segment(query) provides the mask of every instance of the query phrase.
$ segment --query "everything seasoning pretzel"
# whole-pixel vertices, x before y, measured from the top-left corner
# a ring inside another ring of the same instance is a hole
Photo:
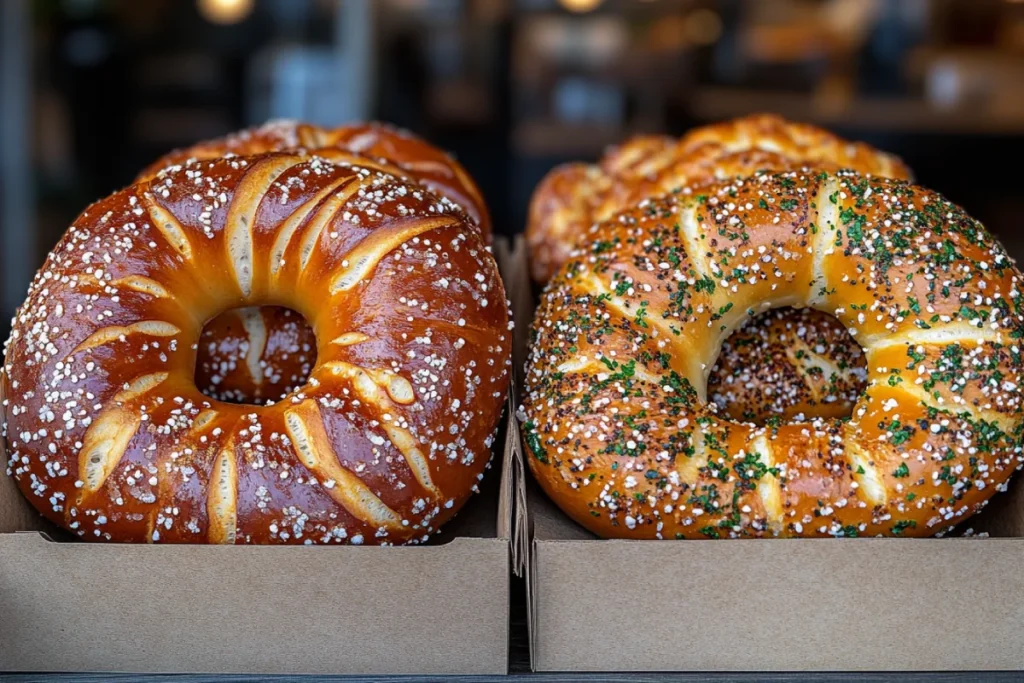
[[[911,173],[898,159],[864,144],[849,142],[814,126],[789,122],[777,116],[761,114],[698,128],[678,140],[662,136],[638,136],[609,151],[598,165],[572,164],[555,169],[539,184],[532,201],[527,232],[534,278],[543,283],[566,258],[573,241],[593,224],[654,196],[681,191],[700,192],[701,185],[752,175],[762,169],[790,171],[808,167],[832,171],[848,169],[871,175],[908,179]],[[737,332],[732,345],[726,347],[710,380],[711,395],[733,418],[765,420],[848,414],[864,382],[863,360],[858,345],[826,317],[814,311],[795,312],[788,308],[770,317],[753,319]],[[735,349],[758,347],[779,350],[788,345],[787,329],[802,329],[802,337],[818,349],[827,340],[826,352],[794,358],[791,353],[731,353]],[[828,363],[829,356],[850,360],[850,365]]]
[[[511,333],[507,304],[496,266],[477,229],[454,204],[386,173],[290,153],[191,162],[118,192],[86,209],[51,253],[15,318],[0,379],[0,415],[9,471],[29,501],[50,520],[89,540],[205,543],[411,543],[425,540],[459,510],[484,474],[509,381]],[[204,396],[195,385],[193,372],[203,323],[226,309],[266,304],[285,305],[306,316],[315,331],[319,351],[307,383],[274,405],[231,405]]]
[[[576,521],[601,536],[631,538],[714,538],[780,536],[932,535],[942,533],[979,510],[1023,463],[1020,341],[1024,328],[1020,296],[1021,275],[1003,249],[981,225],[934,192],[896,180],[864,177],[851,173],[787,172],[712,185],[697,193],[656,198],[591,228],[543,294],[532,333],[522,424],[531,470],[549,496]],[[760,310],[786,305],[811,307],[836,316],[864,348],[868,384],[849,417],[758,425],[723,418],[707,398],[707,376],[729,332]]]
[[[450,156],[411,133],[380,123],[360,123],[329,129],[290,120],[279,120],[172,152],[152,164],[140,174],[139,179],[151,179],[165,169],[177,167],[191,159],[213,159],[228,155],[249,155],[286,150],[313,154],[337,163],[361,166],[413,181],[460,206],[479,227],[487,241],[491,235],[491,221],[480,191],[463,167]],[[316,343],[312,330],[304,320],[283,307],[267,307],[229,312],[215,320],[204,330],[197,361],[197,380],[204,393],[219,399],[241,402],[260,402],[278,399],[302,385],[316,356]]]

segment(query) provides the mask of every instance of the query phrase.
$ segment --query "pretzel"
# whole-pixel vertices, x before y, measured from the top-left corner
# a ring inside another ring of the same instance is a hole
[[[450,156],[410,133],[382,123],[357,123],[330,129],[290,120],[277,120],[223,137],[171,152],[144,169],[139,179],[153,178],[166,168],[174,168],[191,159],[213,159],[228,155],[246,155],[285,150],[316,155],[336,163],[360,166],[417,182],[462,207],[478,226],[487,241],[491,236],[491,220],[478,188],[462,166]],[[316,344],[312,329],[302,318],[282,307],[230,311],[211,322],[203,332],[197,362],[197,380],[205,395],[223,400],[256,403],[276,400],[303,385],[316,356]]]
[[[533,473],[543,489],[571,518],[600,536],[628,538],[721,538],[777,536],[935,535],[944,533],[982,508],[1022,464],[1022,364],[1019,340],[1024,333],[1019,270],[986,229],[937,193],[900,181],[840,172],[801,171],[763,174],[651,200],[590,228],[541,298],[527,370],[522,428]],[[810,307],[835,316],[864,348],[868,384],[849,417],[758,425],[722,417],[708,399],[706,380],[726,337],[753,314],[785,305]]]
[[[613,149],[595,166],[576,164],[552,171],[535,192],[527,231],[535,280],[543,281],[564,261],[574,239],[595,222],[608,219],[619,210],[634,206],[647,198],[687,188],[698,193],[700,185],[751,175],[761,169],[796,170],[807,166],[834,171],[846,168],[876,175],[908,179],[911,173],[898,159],[861,143],[850,143],[813,126],[788,122],[774,115],[754,115],[693,130],[679,141],[662,136],[638,136]],[[848,414],[864,384],[863,361],[856,343],[842,329],[836,330],[826,318],[814,312],[797,313],[786,309],[777,318],[753,319],[737,333],[736,343],[778,349],[787,345],[785,329],[797,325],[804,330],[803,337],[818,347],[826,339],[829,348],[809,365],[810,356],[795,358],[783,353],[734,355],[728,346],[711,378],[712,395],[728,414],[737,419],[788,419],[811,415],[828,416]],[[851,361],[848,367],[829,362],[830,356]],[[727,381],[730,386],[725,392],[716,389]],[[735,381],[743,376],[742,387]]]
[[[8,469],[29,501],[51,520],[87,540],[192,543],[415,543],[424,541],[461,508],[485,472],[509,380],[510,322],[501,279],[478,230],[458,207],[418,186],[366,167],[332,164],[314,156],[275,153],[189,162],[113,194],[86,209],[51,252],[15,318],[0,379],[0,433],[5,438]],[[195,385],[193,373],[202,324],[225,309],[280,304],[303,314],[316,332],[317,357],[308,382],[272,406],[236,405],[206,397]]]

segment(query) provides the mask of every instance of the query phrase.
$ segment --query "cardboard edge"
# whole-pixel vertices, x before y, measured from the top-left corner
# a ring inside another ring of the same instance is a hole
[[[413,552],[420,559],[427,553],[434,554],[430,565],[436,568],[463,566],[465,558],[473,558],[479,568],[491,572],[500,583],[488,583],[493,589],[493,605],[488,611],[487,623],[494,627],[496,636],[500,624],[501,638],[488,638],[475,657],[435,662],[430,674],[446,680],[451,675],[504,675],[508,673],[511,649],[509,614],[511,606],[509,547],[508,539],[461,537],[443,545],[381,547],[375,546],[300,547],[191,545],[187,546],[149,545],[128,547],[124,544],[94,543],[65,543],[51,540],[42,532],[28,531],[0,534],[0,557],[22,562],[23,558],[48,559],[53,564],[62,564],[62,560],[80,556],[83,551],[91,555],[90,566],[109,564],[130,549],[132,557],[138,558],[138,552],[150,556],[141,558],[142,563],[162,564],[164,558],[181,548],[212,560],[220,566],[235,566],[232,558],[255,559],[263,567],[275,566],[284,552],[293,559],[298,554],[330,555],[331,563],[342,562],[361,552],[360,564],[379,567],[383,572],[388,567],[408,566]],[[133,674],[238,675],[259,673],[251,667],[223,663],[219,654],[205,653],[201,663],[164,664],[153,668],[139,661],[127,664],[123,658],[109,668],[96,669],[98,674]],[[408,661],[392,670],[387,660],[382,660],[379,665],[362,663],[352,670],[324,668],[338,665],[336,656],[327,658],[333,665],[314,662],[291,663],[270,672],[277,675],[306,675],[348,673],[360,676],[392,676],[418,673]],[[34,668],[49,675],[76,671],[79,665],[58,664],[54,666],[40,652],[27,651]],[[0,656],[0,674],[18,671]],[[440,579],[451,574],[446,571],[434,574]],[[410,635],[401,635],[396,644],[408,639]],[[429,626],[429,617],[421,625]]]
[[[527,621],[530,670],[536,672],[538,664],[538,650],[537,645],[538,641],[537,604],[537,570],[536,566],[537,550],[533,547],[529,555],[525,577],[526,581]],[[537,541],[533,541],[530,545],[534,545]]]
[[[16,545],[20,549],[54,545],[71,549],[88,548],[110,549],[119,548],[156,549],[161,552],[176,548],[202,548],[209,552],[232,552],[259,553],[265,551],[279,552],[283,549],[292,548],[307,548],[306,546],[262,545],[175,545],[84,542],[77,541],[68,543],[54,538],[47,532],[35,530],[22,530],[11,532],[0,533],[0,545]],[[482,537],[460,536],[441,544],[409,545],[400,546],[348,545],[330,546],[333,553],[357,552],[361,553],[374,552],[392,553],[399,552],[423,552],[444,553],[446,549],[450,553],[462,553],[465,548],[474,546],[485,547],[491,545],[508,546],[508,539],[499,537]],[[313,545],[308,548],[322,548],[327,547]]]
[[[530,540],[526,488],[526,477],[521,437],[518,428],[517,420],[514,431],[514,448],[512,454],[512,464],[514,468],[515,488],[515,503],[514,534],[512,539],[513,559],[515,563],[514,568],[517,576],[523,576],[526,572],[529,555]]]
[[[515,427],[514,422],[514,402],[510,391],[506,398],[505,415],[505,435],[502,448],[501,481],[498,504],[497,537],[504,539],[511,540],[513,536],[515,494],[514,469],[511,462],[513,457]]]
[[[512,382],[509,397],[510,412],[506,446],[507,465],[510,469],[513,498],[511,532],[512,562],[515,575],[521,577],[526,576],[529,559],[529,538],[526,501],[526,481],[521,438],[517,416],[520,372],[525,359],[527,330],[532,317],[532,285],[527,268],[527,250],[524,236],[518,235],[511,241],[506,238],[498,238],[495,242],[495,251],[505,284],[514,322]]]
[[[564,629],[556,629],[552,632],[541,632],[541,592],[544,586],[551,586],[554,593],[559,593],[563,585],[539,580],[545,568],[540,565],[550,555],[567,551],[582,556],[572,567],[581,571],[590,566],[599,566],[607,561],[606,554],[619,555],[623,549],[631,549],[630,558],[643,558],[635,553],[645,548],[657,548],[665,554],[686,554],[685,548],[697,545],[707,548],[727,545],[718,540],[705,539],[671,543],[655,543],[642,539],[533,539],[528,584],[530,666],[532,672],[548,674],[570,671],[580,674],[602,672],[607,668],[568,668],[552,665],[549,653],[540,651],[538,644],[556,642],[555,649],[575,647],[584,658],[590,645]],[[988,671],[1022,672],[1024,668],[1016,665],[978,666],[963,668],[953,663],[931,669],[925,668],[878,667],[869,660],[866,665],[845,668],[832,665],[809,666],[805,663],[793,664],[726,666],[693,666],[682,661],[655,668],[625,667],[620,671],[633,674],[686,671],[695,675],[724,674],[775,676],[791,674],[864,674],[903,675],[930,671],[938,675],[952,676],[965,675],[971,680],[970,671]],[[895,546],[895,554],[902,555],[910,547],[955,545],[962,549],[978,544],[996,552],[1014,551],[1018,554],[1024,553],[1024,537],[996,537],[956,536],[952,537],[901,538],[871,537],[852,540],[863,548],[865,543],[886,550],[885,554]],[[850,539],[830,538],[809,538],[787,539],[735,539],[732,544],[784,547],[783,544],[798,544],[819,549],[821,555],[841,554],[842,547],[850,545]],[[603,603],[590,601],[592,608],[604,607]],[[642,602],[643,596],[637,591],[635,601]],[[635,595],[627,587],[625,595]],[[660,553],[659,561],[665,562],[665,556]],[[704,566],[716,566],[705,561]]]
[[[510,257],[510,269],[516,290],[516,296],[513,300],[514,310],[518,324],[513,353],[517,383],[512,386],[515,396],[521,395],[522,386],[517,382],[522,380],[528,349],[528,332],[533,321],[534,310],[532,288],[533,284],[529,269],[529,249],[524,235],[520,234],[516,237]],[[529,513],[526,493],[527,477],[518,414],[515,419],[517,448],[514,453],[514,462],[518,476],[517,496],[520,503],[516,511],[516,524],[517,536],[514,543],[521,553],[519,569],[522,574],[526,573],[530,562],[531,546]]]

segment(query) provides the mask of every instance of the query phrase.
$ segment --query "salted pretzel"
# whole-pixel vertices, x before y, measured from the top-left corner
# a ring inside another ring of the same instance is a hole
[[[382,123],[358,123],[330,129],[291,120],[276,120],[263,125],[171,152],[147,167],[140,175],[140,179],[153,178],[166,168],[175,168],[190,159],[213,159],[228,155],[246,155],[285,150],[293,150],[327,159],[335,163],[359,166],[414,181],[460,206],[479,227],[487,241],[491,236],[490,216],[479,189],[462,166],[450,156],[411,133]],[[198,384],[207,395],[224,400],[240,402],[261,402],[277,400],[303,384],[316,358],[316,345],[313,332],[305,320],[285,308],[268,306],[260,309],[240,309],[224,313],[205,328],[200,343],[196,372]]]
[[[661,196],[592,226],[543,294],[534,324],[527,374],[522,426],[531,470],[546,493],[577,522],[601,536],[628,538],[717,538],[783,536],[932,535],[945,532],[978,511],[1024,462],[1020,339],[1024,333],[1020,271],[984,227],[935,192],[900,181],[841,172],[774,172],[710,185],[700,193]],[[810,307],[835,316],[863,348],[868,382],[849,417],[762,424],[723,417],[708,399],[708,375],[729,333],[758,312],[785,305]]]
[[[188,162],[120,191],[88,207],[46,259],[15,318],[0,379],[0,422],[8,470],[30,502],[51,520],[87,540],[190,543],[411,543],[424,541],[460,509],[484,475],[509,381],[511,334],[505,296],[496,265],[477,228],[459,207],[415,184],[360,165],[333,164],[307,155],[274,153]],[[305,316],[315,332],[317,354],[308,381],[274,405],[238,405],[209,398],[196,386],[193,374],[203,323],[226,309],[270,305],[287,306]]]

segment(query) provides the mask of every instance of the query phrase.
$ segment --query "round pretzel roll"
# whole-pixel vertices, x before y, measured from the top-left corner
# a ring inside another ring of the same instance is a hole
[[[509,379],[510,319],[496,265],[477,230],[457,206],[401,179],[362,167],[331,164],[314,157],[276,153],[191,162],[118,192],[86,209],[50,254],[14,321],[3,369],[6,396],[0,407],[9,470],[27,498],[48,518],[86,539],[135,542],[244,543],[411,543],[423,541],[456,513],[475,489],[487,466]],[[308,383],[273,406],[237,405],[206,398],[195,385],[193,372],[202,325],[227,309],[266,305],[287,306],[304,315],[316,332],[317,358]]]
[[[360,123],[329,129],[290,120],[279,120],[169,153],[140,173],[140,179],[154,178],[164,169],[177,167],[191,159],[213,159],[229,155],[250,155],[273,151],[291,150],[301,154],[311,153],[337,163],[361,166],[414,181],[457,204],[478,224],[487,241],[491,239],[491,222],[486,206],[477,187],[463,167],[450,156],[411,133],[380,123]],[[303,384],[316,357],[316,344],[312,329],[301,317],[282,307],[263,307],[229,312],[211,322],[202,335],[197,362],[197,383],[206,395],[228,401],[257,403],[278,400]]]
[[[577,522],[601,536],[631,538],[704,538],[783,536],[930,535],[944,532],[980,509],[1022,463],[1021,362],[1018,341],[1024,331],[1019,272],[1001,246],[977,222],[936,193],[897,180],[815,172],[765,174],[708,187],[701,195],[664,195],[592,227],[541,297],[527,369],[523,428],[531,470],[549,496]],[[786,306],[806,306],[835,315],[865,349],[868,383],[849,418],[760,425],[723,418],[706,398],[708,374],[728,334],[757,311]]]

